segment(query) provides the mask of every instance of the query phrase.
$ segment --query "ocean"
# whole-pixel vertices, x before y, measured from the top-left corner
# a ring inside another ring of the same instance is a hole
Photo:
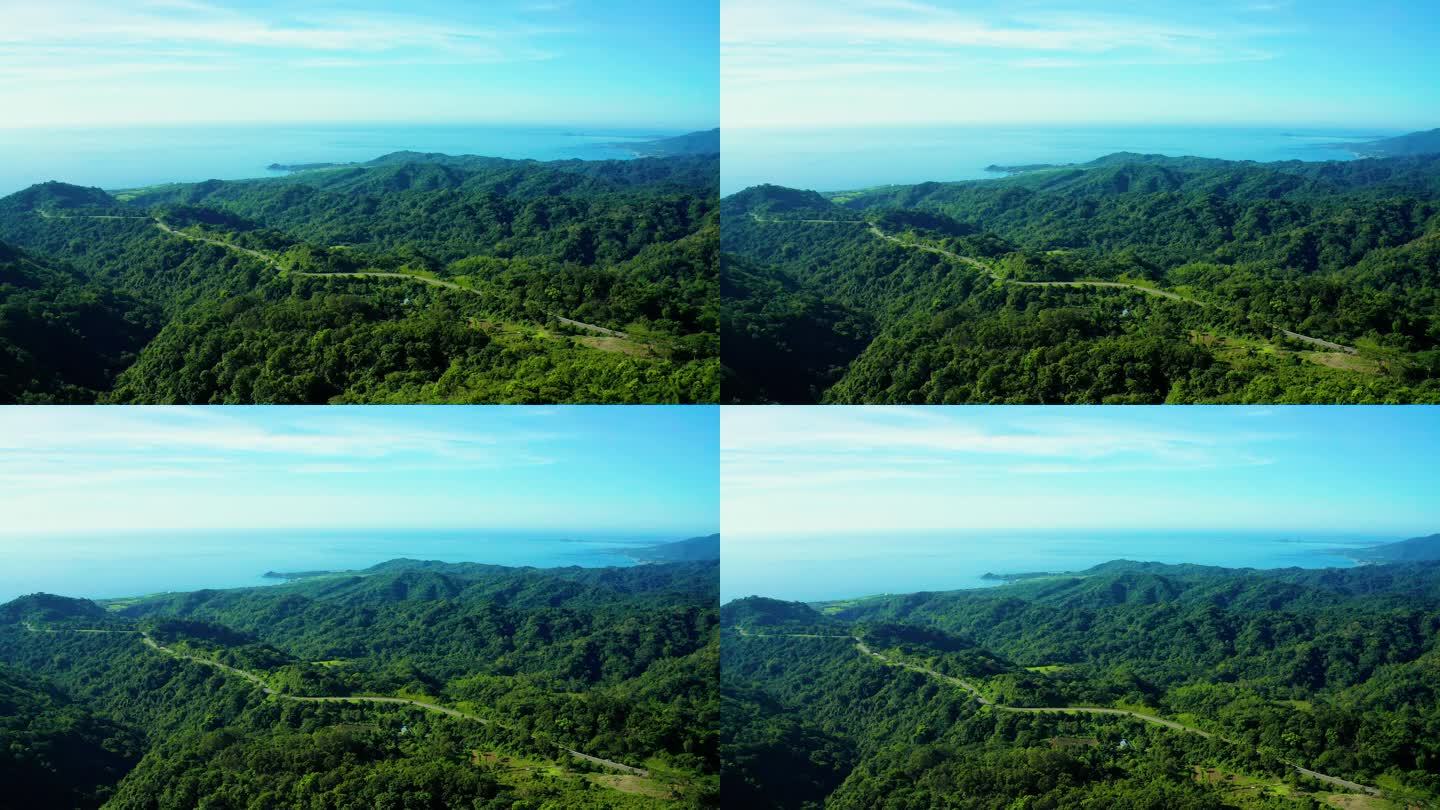
[[[282,174],[265,169],[271,164],[334,163],[367,161],[385,154],[404,150],[536,160],[581,159],[629,159],[634,154],[616,145],[684,134],[678,130],[604,127],[348,124],[340,125],[136,127],[99,129],[0,129],[0,195],[13,193],[36,183],[53,180],[111,190],[139,187],[164,182],[195,182],[211,179],[244,179]]]
[[[984,171],[986,166],[1084,162],[1119,151],[1257,161],[1302,160],[1313,161],[1354,159],[1353,153],[1332,146],[1337,143],[1371,140],[1404,133],[1392,130],[1335,128],[1265,128],[1170,126],[1090,127],[1029,126],[1025,127],[972,126],[968,127],[887,128],[883,127],[817,130],[730,129],[722,131],[721,193],[727,195],[763,183],[821,191],[851,190],[879,185],[995,178],[1003,175]]]
[[[644,532],[628,534],[576,532],[369,530],[350,531],[283,530],[172,531],[34,536],[0,535],[0,603],[36,591],[83,598],[112,598],[162,592],[264,585],[279,582],[262,576],[266,571],[349,570],[363,568],[396,558],[488,563],[509,566],[559,567],[564,566],[602,567],[635,565],[623,551],[680,539],[671,532],[663,535]]]
[[[722,537],[721,601],[756,595],[795,601],[823,601],[879,594],[976,588],[998,584],[981,578],[985,573],[1010,574],[1045,571],[1075,571],[1116,559],[1256,568],[1300,567],[1305,568],[1349,567],[1355,564],[1336,550],[1404,539],[1355,533],[1278,532],[1014,530],[848,535]]]

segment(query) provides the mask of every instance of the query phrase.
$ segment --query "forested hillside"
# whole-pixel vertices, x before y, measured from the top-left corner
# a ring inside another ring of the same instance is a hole
[[[159,328],[160,315],[157,309],[132,296],[113,291],[64,266],[46,266],[22,251],[0,242],[0,404],[89,402],[113,387],[116,377],[133,363],[137,355]]]
[[[49,182],[0,200],[0,277],[0,359],[0,397],[7,401],[49,399],[166,403],[442,402],[713,402],[719,397],[717,155],[690,155],[622,161],[518,161],[398,152],[364,164],[297,172],[282,178],[166,185],[114,194]],[[13,270],[17,248],[27,267],[65,268],[40,281]],[[42,317],[37,299],[57,311]]]
[[[45,595],[22,597],[0,608],[0,698],[10,718],[0,728],[8,743],[7,790],[63,799],[65,806],[114,808],[287,807],[499,808],[716,806],[718,801],[718,563],[659,564],[617,569],[537,569],[397,560],[364,571],[315,576],[285,585],[224,591],[206,591],[97,603]]]
[[[751,597],[724,606],[722,788],[752,797],[756,807],[1009,807],[1267,808],[1431,806],[1440,794],[1440,679],[1440,563],[1420,563],[1340,569],[1256,571],[1116,561],[1078,573],[1041,576],[990,589],[878,597],[810,606]]]
[[[826,195],[768,186],[751,188],[722,201],[726,401],[885,403],[1431,402],[1440,400],[1440,155],[1324,163],[1254,163],[1122,153],[1077,166],[1031,167],[999,180],[896,186]]]

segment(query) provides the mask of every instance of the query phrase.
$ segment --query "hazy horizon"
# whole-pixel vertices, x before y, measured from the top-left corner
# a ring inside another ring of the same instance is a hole
[[[62,0],[51,4],[3,3],[6,19],[0,68],[0,96],[10,128],[73,126],[101,129],[113,125],[279,122],[334,123],[387,121],[407,124],[464,122],[607,126],[621,119],[680,130],[718,118],[718,6],[645,0],[616,6],[592,0],[507,0],[482,4],[443,0],[417,0],[400,8],[383,0],[351,0],[342,6],[311,8],[267,0]]]
[[[803,532],[894,532],[927,529],[1183,530],[1206,524],[1216,529],[1303,532],[1357,524],[1371,534],[1405,534],[1440,526],[1440,503],[1434,499],[1435,477],[1428,463],[1440,450],[1435,411],[1422,407],[1391,407],[1380,421],[1366,407],[1223,406],[1158,409],[1142,406],[1029,406],[1017,409],[980,406],[793,406],[782,408],[724,409],[721,418],[721,486],[725,537]]]
[[[531,407],[477,408],[382,406],[330,406],[314,409],[254,406],[94,408],[28,406],[0,411],[0,503],[11,536],[35,531],[204,530],[250,525],[253,530],[333,529],[339,523],[424,530],[503,523],[523,531],[629,531],[637,527],[685,536],[694,527],[718,526],[718,418],[714,409],[629,406],[582,408]]]
[[[1440,58],[1431,47],[1440,24],[1428,5],[1414,0],[1389,0],[1363,5],[1336,2],[1300,3],[1293,0],[1224,0],[1207,6],[1168,0],[1138,6],[1119,1],[1008,3],[997,0],[842,0],[726,0],[721,11],[721,66],[725,127],[782,126],[819,127],[878,121],[896,125],[1061,121],[1071,124],[1140,121],[1172,125],[1259,122],[1406,128],[1431,120],[1440,101],[1440,87],[1428,79],[1440,68]]]
[[[0,573],[0,603],[27,593],[42,592],[74,597],[105,599],[157,593],[274,585],[280,581],[263,575],[268,572],[358,571],[396,559],[436,560],[448,563],[476,563],[512,567],[628,567],[638,564],[626,551],[681,539],[667,532],[562,530],[408,529],[271,528],[243,530],[215,529],[113,532],[97,531],[42,535],[0,534],[0,551],[16,564]]]
[[[1043,572],[1074,572],[1120,560],[1254,569],[1355,567],[1356,562],[1345,552],[1403,539],[1409,536],[1344,530],[1138,529],[1041,529],[906,530],[816,534],[785,533],[768,536],[731,533],[722,536],[722,601],[754,595],[810,602],[876,595],[995,587],[1000,581],[984,578],[985,574],[1010,575]]]

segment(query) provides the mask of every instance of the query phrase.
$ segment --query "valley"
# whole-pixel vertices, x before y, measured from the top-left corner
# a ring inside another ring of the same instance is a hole
[[[965,807],[1000,807],[1018,794],[1059,807],[1128,801],[1184,808],[1423,807],[1433,802],[1435,786],[1423,749],[1431,737],[1435,623],[1440,571],[1435,562],[1313,570],[1244,570],[1117,561],[1079,572],[1021,579],[990,589],[893,595],[807,605],[750,597],[723,606],[722,689],[727,708],[722,744],[724,794],[745,796],[759,807],[868,807],[893,801],[924,807],[955,800]]]
[[[256,588],[161,595],[98,603],[37,593],[0,606],[0,683],[36,682],[58,700],[129,734],[127,761],[98,783],[66,777],[86,768],[50,740],[0,728],[22,747],[50,746],[47,762],[19,772],[13,786],[42,806],[67,789],[78,807],[192,807],[237,791],[298,805],[319,778],[332,801],[381,802],[381,795],[423,789],[437,808],[458,801],[496,807],[558,801],[573,807],[710,806],[716,800],[714,739],[717,563],[713,560],[619,569],[527,569],[398,560],[368,569]],[[202,750],[220,757],[219,769],[198,767]],[[269,766],[247,760],[262,750]]]
[[[0,261],[13,254],[26,273],[0,282],[0,302],[11,314],[0,329],[0,402],[97,401],[132,403],[526,402],[714,402],[718,397],[718,344],[715,289],[718,241],[714,194],[718,156],[676,149],[671,156],[623,161],[523,161],[410,153],[268,179],[166,185],[114,193],[50,182],[0,199]],[[65,290],[44,297],[105,301],[124,327],[89,322],[77,314],[47,322],[68,335],[64,343],[43,338],[31,298],[37,283]]]
[[[756,186],[722,200],[725,401],[807,403],[1280,403],[1425,402],[1436,401],[1436,203],[1440,174],[1435,154],[1332,163],[1261,163],[1118,153],[1078,166],[1034,167],[1001,179],[882,187],[824,194],[774,186]]]

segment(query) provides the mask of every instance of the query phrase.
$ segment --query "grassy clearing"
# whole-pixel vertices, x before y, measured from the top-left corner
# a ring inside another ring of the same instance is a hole
[[[878,594],[869,596],[812,604],[811,607],[826,615],[834,615],[853,607],[858,607],[874,601],[889,598],[890,594]]]
[[[1377,358],[1340,352],[1302,351],[1297,354],[1304,360],[1315,364],[1342,370],[1374,375],[1382,372],[1381,362]]]
[[[586,778],[594,784],[609,788],[624,793],[660,799],[670,798],[672,794],[670,787],[647,778],[631,774],[587,774]]]
[[[1369,375],[1383,374],[1385,370],[1383,361],[1373,355],[1311,350],[1291,350],[1263,340],[1224,335],[1208,332],[1192,332],[1192,342],[1213,349],[1221,360],[1231,361],[1252,355],[1268,355],[1279,359],[1295,357],[1309,363],[1343,371]]]
[[[142,195],[150,193],[181,188],[186,184],[174,183],[164,183],[141,187],[108,191],[109,195],[122,202],[130,202]]]
[[[1317,801],[1328,807],[1340,808],[1344,810],[1401,810],[1402,805],[1381,797],[1323,790],[1312,790],[1293,786],[1273,777],[1257,777],[1213,767],[1194,766],[1195,781],[1220,788],[1224,794],[1226,803],[1239,808],[1274,808],[1276,800],[1289,800],[1297,807],[1309,807],[1311,801]]]
[[[1401,806],[1384,798],[1353,794],[1330,793],[1316,795],[1325,805],[1343,810],[1395,810]]]
[[[614,352],[633,357],[653,357],[653,352],[649,346],[623,338],[596,335],[594,336],[580,336],[575,339],[578,344],[601,351]]]
[[[1028,671],[1043,674],[1049,674],[1062,671],[1068,668],[1067,665],[1050,664],[1048,665],[1028,666],[1023,668]]]

